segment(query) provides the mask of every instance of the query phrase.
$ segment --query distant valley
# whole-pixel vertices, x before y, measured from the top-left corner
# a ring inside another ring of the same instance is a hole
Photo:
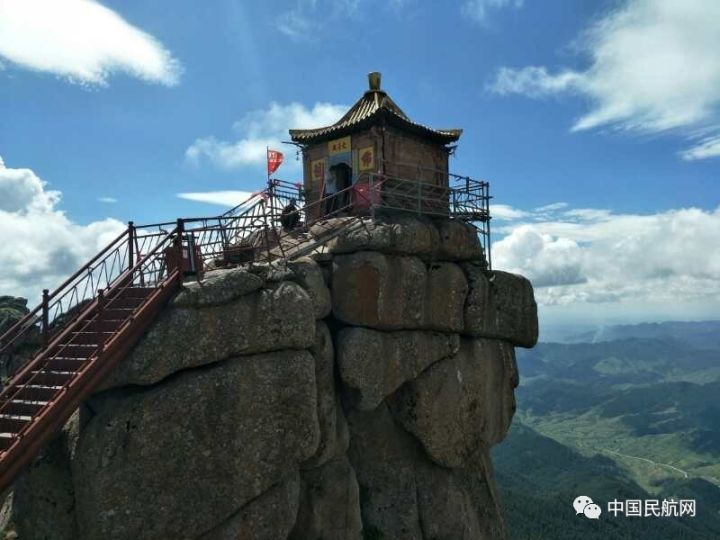
[[[611,327],[580,335],[594,342],[579,342],[576,335],[564,343],[540,343],[535,349],[517,351],[522,384],[517,390],[518,409],[510,435],[493,452],[512,539],[551,538],[611,538],[720,538],[720,345],[720,321],[692,323],[666,323]],[[588,495],[602,501],[629,498],[697,498],[698,516],[694,518],[612,518],[604,515],[597,523],[575,515],[571,503],[577,495]],[[535,519],[522,518],[523,513],[536,513]],[[576,537],[568,532],[579,526]]]

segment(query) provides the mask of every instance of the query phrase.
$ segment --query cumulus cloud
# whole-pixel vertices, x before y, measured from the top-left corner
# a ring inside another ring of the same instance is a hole
[[[622,6],[610,12],[579,37],[579,47],[591,60],[585,70],[559,69],[554,72],[543,66],[531,66],[515,69],[506,67],[500,68],[488,88],[499,94],[522,94],[537,98],[567,92],[589,98],[591,109],[574,123],[572,130],[578,131],[607,126],[626,131],[644,133],[677,132],[692,141],[694,146],[681,154],[684,159],[701,159],[720,155],[720,54],[720,33],[717,28],[720,17],[720,4],[714,0],[627,0]],[[704,133],[707,138],[697,141],[698,133]]]
[[[317,103],[310,109],[299,103],[284,105],[272,102],[267,109],[250,112],[232,126],[239,137],[231,141],[220,140],[212,136],[200,138],[187,148],[185,154],[187,160],[197,166],[206,161],[224,169],[234,169],[246,166],[264,165],[266,160],[266,147],[281,149],[286,148],[285,154],[291,153],[282,142],[289,140],[288,129],[293,128],[304,129],[329,125],[337,121],[347,110],[346,106],[327,103]],[[294,160],[286,158],[283,168],[293,167]]]
[[[465,0],[462,5],[461,11],[464,16],[478,23],[483,23],[486,21],[489,11],[495,9],[495,10],[509,7],[516,8],[521,8],[525,0]]]
[[[720,252],[716,249],[720,236],[720,206],[711,212],[696,208],[677,209],[649,215],[618,214],[602,209],[576,209],[556,208],[548,216],[547,205],[541,213],[529,212],[528,217],[495,229],[505,237],[493,244],[494,267],[526,275],[535,284],[538,301],[546,306],[622,302],[660,303],[669,306],[679,302],[714,301],[720,311]]]
[[[493,246],[493,252],[499,268],[507,268],[524,275],[530,279],[535,287],[544,287],[556,285],[572,285],[586,282],[587,278],[584,273],[582,263],[584,254],[576,241],[566,238],[561,238],[542,233],[538,228],[530,225],[525,225],[516,228],[505,238]]]
[[[221,206],[232,207],[240,204],[249,198],[253,193],[245,191],[212,191],[210,192],[192,192],[178,193],[177,197],[181,199],[212,204]]]
[[[47,185],[31,169],[6,167],[0,158],[0,244],[3,248],[0,252],[0,294],[23,296],[36,302],[42,288],[53,288],[113,239],[126,226],[119,221],[108,219],[84,225],[74,223],[57,207],[61,197],[60,192],[47,189]]]
[[[563,91],[571,89],[580,82],[581,77],[578,73],[567,71],[556,74],[550,74],[546,68],[541,66],[530,66],[519,69],[501,67],[498,71],[493,82],[489,88],[500,95],[515,94],[522,94],[536,98],[545,97]]]
[[[88,84],[105,85],[110,74],[117,72],[123,72],[149,82],[171,85],[177,84],[182,66],[156,38],[130,24],[112,10],[92,0],[0,0],[0,56],[18,66],[34,70],[53,73],[72,81]]]

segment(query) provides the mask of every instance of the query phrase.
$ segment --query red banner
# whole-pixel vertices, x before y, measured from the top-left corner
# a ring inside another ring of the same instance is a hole
[[[281,152],[274,150],[267,149],[267,164],[268,176],[272,174],[279,168],[283,161],[284,156]]]

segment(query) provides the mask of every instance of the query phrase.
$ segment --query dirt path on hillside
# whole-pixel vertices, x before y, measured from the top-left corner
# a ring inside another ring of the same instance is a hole
[[[672,470],[682,474],[685,478],[689,478],[689,474],[688,472],[671,465],[663,463],[656,462],[650,459],[645,458],[621,453],[613,450],[605,449],[599,449],[602,451],[617,455],[623,457],[634,459],[646,462],[656,466],[664,467]]]

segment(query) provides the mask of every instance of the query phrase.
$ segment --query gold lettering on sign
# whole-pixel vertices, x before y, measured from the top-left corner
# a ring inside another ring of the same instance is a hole
[[[351,136],[347,136],[342,138],[334,140],[328,142],[328,151],[329,155],[334,155],[349,152],[351,149]]]

